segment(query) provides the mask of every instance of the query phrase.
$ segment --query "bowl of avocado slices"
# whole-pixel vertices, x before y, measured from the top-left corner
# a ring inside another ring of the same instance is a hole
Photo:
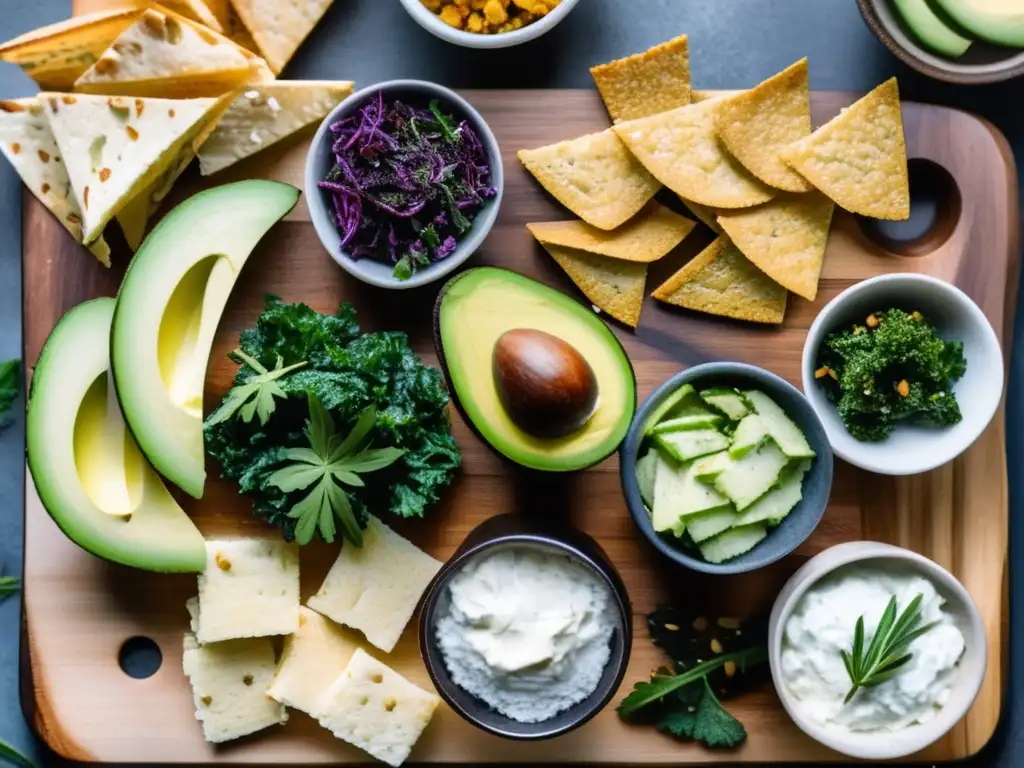
[[[833,473],[833,456],[826,431],[811,405],[793,385],[763,369],[742,363],[720,362],[695,366],[669,379],[646,400],[636,414],[620,452],[620,472],[623,491],[630,513],[641,532],[659,551],[677,563],[698,571],[717,574],[734,574],[758,569],[787,555],[809,537],[821,519],[829,497]]]
[[[926,75],[942,81],[960,84],[981,84],[1007,80],[1024,74],[1024,4],[999,0],[858,0],[858,6],[869,28],[890,51],[906,64]]]

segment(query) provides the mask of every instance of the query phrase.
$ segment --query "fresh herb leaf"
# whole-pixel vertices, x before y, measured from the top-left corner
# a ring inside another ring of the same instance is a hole
[[[429,102],[429,110],[440,127],[445,140],[451,143],[460,143],[461,137],[453,119],[441,111],[438,99],[434,99]]]
[[[25,768],[35,768],[34,763],[27,757],[5,742],[0,739],[0,759],[15,765],[23,766]]]
[[[258,374],[231,389],[221,406],[209,416],[207,424],[217,424],[229,419],[237,413],[244,422],[251,422],[254,415],[258,415],[261,425],[265,425],[276,408],[274,398],[284,399],[287,395],[275,381],[306,365],[305,361],[284,367],[282,358],[278,355],[274,371],[269,371],[259,362],[240,349],[236,349],[232,354]]]
[[[13,576],[7,576],[3,577],[0,577],[0,601],[18,592],[20,588],[20,582],[18,578]]]
[[[657,729],[679,738],[696,740],[710,747],[733,748],[742,743],[748,736],[744,726],[723,707],[705,678],[702,685],[690,687],[697,692],[696,703],[685,702],[667,710],[659,719],[656,724]]]
[[[303,431],[310,448],[294,448],[283,451],[282,459],[291,463],[273,472],[266,482],[287,494],[313,487],[311,491],[291,508],[287,516],[295,519],[295,539],[301,545],[309,543],[317,529],[325,542],[332,543],[336,532],[335,518],[339,519],[344,537],[357,547],[362,547],[362,532],[345,492],[338,486],[338,482],[362,488],[364,483],[358,475],[386,468],[403,456],[406,451],[396,448],[371,449],[366,441],[376,422],[376,409],[372,406],[365,409],[347,436],[338,433],[330,413],[315,394],[308,393],[309,418]]]
[[[907,650],[912,642],[933,628],[939,622],[933,622],[922,625],[922,595],[918,593],[899,615],[896,595],[892,596],[881,617],[866,651],[864,647],[865,638],[864,617],[860,617],[856,623],[851,651],[840,651],[843,662],[852,684],[844,700],[844,704],[849,703],[860,688],[877,686],[901,673],[913,656]]]
[[[441,239],[434,224],[430,223],[420,231],[420,236],[426,245],[431,249],[436,249],[441,243]]]
[[[20,392],[21,372],[21,362],[17,358],[0,363],[0,417],[6,416]]]
[[[395,264],[392,273],[395,278],[399,280],[408,280],[413,275],[412,262],[408,253],[400,258]]]

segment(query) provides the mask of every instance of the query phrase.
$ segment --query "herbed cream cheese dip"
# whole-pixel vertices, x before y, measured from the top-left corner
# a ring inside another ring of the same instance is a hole
[[[965,639],[932,581],[918,574],[869,566],[848,565],[823,578],[804,594],[785,624],[780,665],[784,682],[805,716],[823,725],[854,731],[895,731],[932,719],[948,700],[959,661],[965,650]],[[852,684],[840,653],[852,649],[856,622],[864,616],[866,648],[890,599],[895,595],[900,612],[920,593],[923,625],[935,622],[934,626],[917,638],[907,647],[912,657],[895,676],[873,687],[860,688],[848,703],[843,702]]]
[[[585,699],[596,690],[611,653],[610,642],[617,619],[611,590],[590,567],[564,554],[536,547],[517,545],[486,552],[468,562],[449,582],[449,604],[436,623],[437,640],[454,683],[508,717],[523,723],[543,722]]]

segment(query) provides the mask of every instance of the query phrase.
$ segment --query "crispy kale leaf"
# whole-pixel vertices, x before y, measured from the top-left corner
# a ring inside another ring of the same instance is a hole
[[[375,448],[392,447],[406,451],[396,463],[375,473],[365,487],[351,489],[350,502],[357,520],[364,526],[368,511],[388,509],[401,517],[420,517],[452,480],[461,458],[449,428],[448,397],[439,372],[423,364],[412,350],[404,333],[390,332],[361,333],[352,306],[343,303],[335,315],[321,314],[303,304],[288,304],[271,295],[255,327],[242,332],[239,348],[266,370],[273,370],[281,359],[284,368],[304,361],[308,364],[274,381],[285,398],[279,399],[266,425],[233,417],[213,424],[208,418],[204,430],[207,453],[220,463],[222,477],[237,481],[241,492],[252,497],[256,514],[282,529],[287,540],[295,536],[295,519],[287,516],[303,494],[283,491],[268,481],[283,460],[283,451],[307,445],[303,432],[309,415],[308,394],[317,397],[341,431],[350,431],[366,408],[374,405],[377,414],[370,440]],[[261,373],[243,362],[233,382],[240,387]]]

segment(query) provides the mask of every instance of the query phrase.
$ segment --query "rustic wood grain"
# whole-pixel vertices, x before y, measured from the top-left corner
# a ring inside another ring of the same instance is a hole
[[[955,463],[924,476],[897,480],[870,476],[839,462],[831,502],[818,531],[788,559],[750,575],[712,578],[670,568],[637,533],[622,500],[614,457],[584,474],[532,487],[498,461],[455,416],[454,431],[465,457],[464,471],[442,506],[425,521],[399,523],[396,528],[439,558],[448,557],[472,527],[490,515],[529,505],[547,514],[562,514],[599,539],[628,585],[638,619],[659,601],[670,600],[717,613],[766,612],[781,585],[807,558],[833,544],[867,537],[916,549],[948,567],[961,579],[981,608],[989,634],[989,666],[986,682],[973,709],[948,737],[914,759],[933,762],[970,756],[987,742],[998,720],[1004,688],[1004,617],[1008,519],[1002,412],[977,444]],[[363,757],[296,711],[287,726],[217,750],[203,742],[180,663],[181,637],[188,624],[183,602],[196,591],[194,577],[152,575],[111,565],[88,555],[66,540],[43,510],[27,481],[25,579],[26,645],[31,661],[24,690],[35,727],[58,753],[80,760],[129,763],[170,762],[322,763],[363,761]],[[1016,186],[1010,152],[1000,134],[976,117],[944,108],[907,104],[904,108],[909,156],[944,167],[959,188],[960,205],[940,206],[946,218],[918,243],[883,249],[868,237],[856,218],[840,212],[830,239],[819,297],[812,303],[793,297],[783,327],[760,328],[656,305],[648,300],[637,332],[615,326],[635,366],[641,398],[679,369],[708,359],[736,359],[767,367],[800,386],[799,357],[809,325],[822,305],[857,280],[891,271],[918,271],[956,283],[978,302],[1008,348],[1017,285],[1018,249]],[[621,723],[611,707],[582,729],[556,740],[533,744],[506,742],[476,731],[447,709],[441,710],[414,753],[414,760],[437,763],[548,762],[600,763],[825,762],[843,758],[803,736],[783,712],[770,686],[728,703],[751,735],[737,752],[710,751]],[[225,357],[258,314],[266,291],[328,311],[344,299],[356,305],[364,329],[405,329],[424,360],[436,362],[429,338],[429,312],[438,286],[393,293],[363,285],[343,273],[323,251],[302,204],[257,247],[227,307],[216,338],[207,380],[207,409],[227,390],[234,367]],[[594,93],[579,91],[467,93],[490,123],[503,149],[508,187],[496,228],[472,263],[505,265],[583,299],[529,235],[523,224],[569,216],[522,171],[514,151],[606,128],[608,120]],[[25,360],[31,365],[59,316],[85,298],[114,294],[127,258],[121,249],[106,271],[33,200],[25,199],[24,293]],[[232,485],[212,478],[202,502],[180,498],[206,535],[248,535],[264,530]],[[264,175],[300,185],[307,137],[301,137],[214,177],[214,182]],[[139,634],[155,639],[165,663],[151,679],[134,681],[119,670],[116,657],[123,641]],[[430,685],[416,650],[414,622],[388,662],[420,684]],[[638,620],[626,688],[662,661]],[[650,289],[711,240],[702,228],[651,270]],[[312,546],[303,550],[303,596],[314,591],[335,554],[334,547]],[[818,93],[812,98],[815,123],[821,123],[854,99],[851,95]],[[197,176],[180,181],[176,200],[200,188]]]

